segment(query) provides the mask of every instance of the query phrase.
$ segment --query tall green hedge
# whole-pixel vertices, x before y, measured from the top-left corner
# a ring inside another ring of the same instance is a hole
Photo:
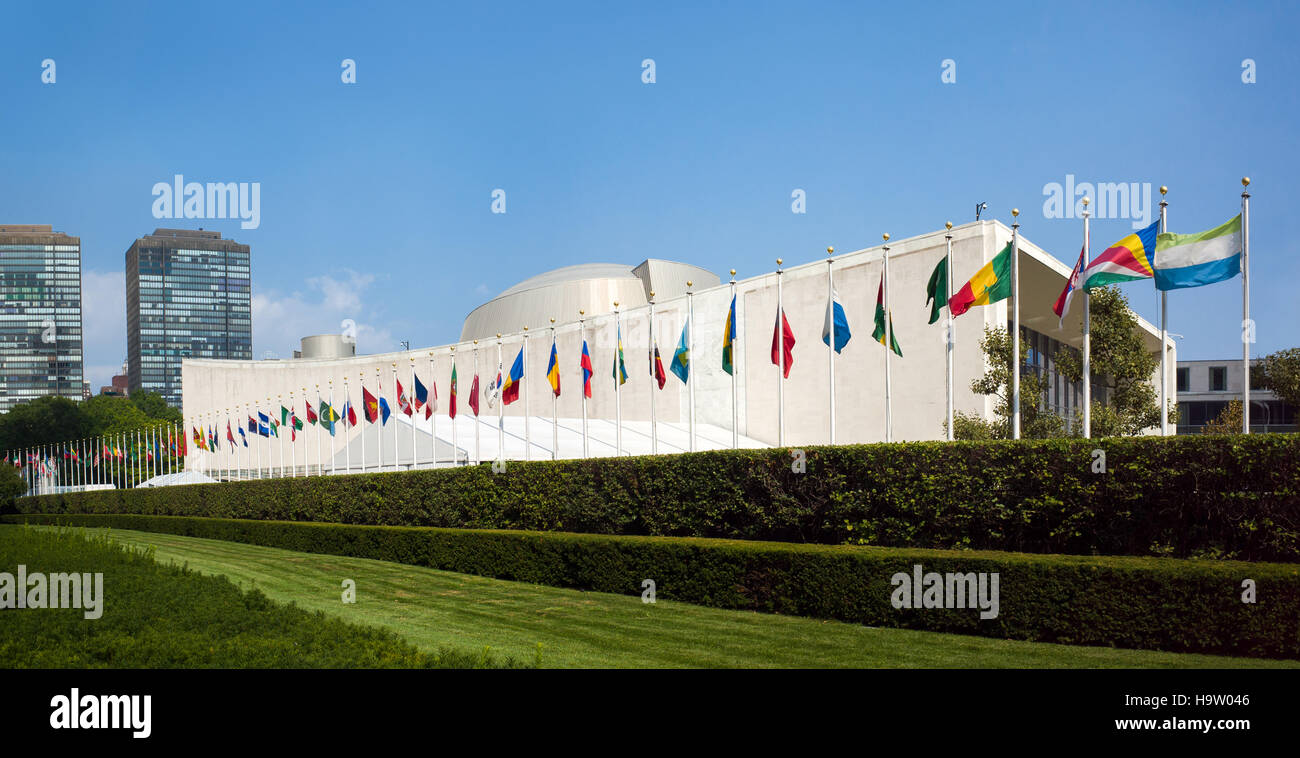
[[[550,532],[445,529],[120,515],[6,516],[2,520],[101,526],[221,539],[308,552],[362,557],[555,586],[640,595],[645,578],[655,581],[657,597],[717,607],[836,619],[863,624],[1062,643],[1268,657],[1300,658],[1300,565],[1124,557],[1096,557],[810,545],[748,541],[591,535]],[[910,574],[918,563],[925,572],[998,572],[999,614],[983,621],[973,609],[896,609],[891,603],[895,573]],[[1254,579],[1257,603],[1242,602],[1242,581]]]
[[[1300,562],[1300,435],[1234,435],[1067,440],[881,444],[805,448],[805,471],[798,473],[793,450],[775,449],[548,462],[510,462],[506,471],[495,475],[489,465],[412,472],[300,478],[42,496],[18,501],[21,513],[129,513],[371,524],[729,538],[832,544],[848,542],[900,547],[984,549],[1050,553],[1228,558]],[[1095,450],[1105,451],[1105,473],[1094,473]]]

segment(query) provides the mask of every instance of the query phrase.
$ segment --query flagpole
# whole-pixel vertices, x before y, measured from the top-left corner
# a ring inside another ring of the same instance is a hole
[[[380,424],[377,429],[378,449],[378,463],[377,472],[384,472],[384,456],[383,433],[384,417],[383,419],[382,374],[382,368],[376,367],[377,386],[376,401],[376,422]],[[394,437],[394,447],[396,447],[396,437]],[[395,362],[394,365],[394,377],[395,375]]]
[[[321,411],[320,404],[321,397],[318,382],[315,386],[317,394],[317,404],[316,413],[317,423],[314,425],[318,431],[312,435],[317,439],[316,449],[317,455],[317,475],[323,475],[323,461],[321,451],[321,441],[319,433],[321,429]],[[307,402],[305,398],[307,390],[305,386],[303,390],[305,406]]]
[[[885,243],[882,247],[883,270],[882,277],[882,303],[884,310],[884,328],[886,344],[885,361],[885,401],[886,405],[885,420],[886,431],[885,438],[886,442],[893,442],[892,417],[892,408],[891,355],[893,351],[892,316],[889,304],[889,247],[887,243],[891,235],[885,232],[882,236]]]
[[[435,404],[429,412],[429,462],[430,468],[438,468],[438,406]],[[437,404],[438,396],[438,380],[435,380],[433,370],[433,351],[429,350],[429,402]],[[451,427],[451,433],[456,434],[456,423],[452,420]],[[455,459],[456,451],[452,449],[450,458]]]
[[[649,327],[648,331],[649,351],[649,371],[651,379],[651,384],[649,389],[652,455],[658,455],[657,417],[656,406],[656,392],[658,379],[656,375],[655,354],[656,345],[654,335],[654,299],[655,295],[654,291],[649,291]]]
[[[497,333],[498,376],[495,380],[496,404],[498,419],[498,460],[505,462],[505,441],[503,415],[503,395],[500,383],[503,379],[504,370],[502,360],[502,348],[501,333]]]
[[[835,444],[835,364],[836,326],[834,316],[833,256],[834,248],[827,246],[827,284],[828,288],[827,313],[827,322],[829,326],[828,375],[829,419],[829,444]]]
[[[1168,424],[1167,349],[1168,332],[1167,327],[1167,291],[1160,289],[1160,329],[1161,333],[1160,392],[1160,402],[1161,436],[1168,436],[1169,431]],[[1167,202],[1165,198],[1168,188],[1162,185],[1159,189],[1161,194],[1160,209],[1160,225],[1159,230],[1162,234],[1167,232]]]
[[[582,413],[583,459],[589,458],[588,425],[586,388],[587,379],[585,375],[585,369],[582,369],[583,375],[583,384],[580,394]],[[584,348],[586,346],[585,335],[585,324],[584,319],[585,311],[580,309],[580,317],[579,321],[580,327],[580,341]]]
[[[695,387],[698,377],[694,371],[694,340],[693,281],[687,280],[687,302],[688,306],[687,329],[688,391],[689,413],[689,449],[693,452],[697,450],[697,433]]]
[[[551,397],[553,438],[552,447],[552,460],[558,460],[558,396],[552,387]],[[556,370],[558,376],[559,368],[559,361],[555,338],[555,317],[550,317],[550,326],[552,341],[552,346],[556,359]]]
[[[1243,313],[1242,332],[1243,354],[1243,401],[1242,405],[1243,423],[1243,434],[1250,434],[1250,345],[1254,330],[1250,321],[1249,258],[1249,203],[1250,195],[1248,191],[1249,177],[1243,177],[1241,181],[1243,189],[1241,194],[1242,202],[1242,256],[1241,261],[1243,292]]]
[[[1013,439],[1021,439],[1020,392],[1020,380],[1019,307],[1018,277],[1019,273],[1018,256],[1018,233],[1019,223],[1013,220],[1012,232],[1011,267],[1012,289],[1012,320],[1011,337],[1013,349],[1012,376],[1012,431]],[[1013,219],[1018,219],[1019,209],[1012,208]]]
[[[345,401],[351,414],[346,414],[344,419],[347,424],[347,431],[349,435],[353,429],[353,425],[351,421],[351,417],[355,416],[355,409],[350,406],[350,393],[348,389],[347,379],[345,375],[344,379]],[[366,457],[365,450],[364,425],[363,432],[360,436],[361,446],[361,469],[364,474]],[[344,444],[345,442],[347,473],[351,474],[350,451],[350,442],[345,434]],[[360,384],[364,391],[364,373],[359,371]]]
[[[736,376],[739,369],[738,341],[737,336],[735,332],[731,336],[732,363],[731,382],[732,426],[733,449],[738,449],[738,399],[737,380]],[[729,284],[732,303],[735,303],[736,290],[735,269],[730,269],[731,278]],[[738,324],[732,324],[735,328],[738,332]],[[728,313],[728,319],[730,322],[732,314]]]
[[[1083,438],[1091,439],[1091,353],[1090,330],[1090,290],[1083,288],[1083,337],[1082,368],[1084,380],[1083,393]],[[1084,266],[1087,266],[1090,255],[1090,214],[1088,207],[1090,200],[1085,196],[1082,200],[1084,207],[1082,215],[1084,223]],[[1016,256],[1013,249],[1013,261]],[[1018,349],[1018,337],[1016,343]]]
[[[776,330],[778,337],[778,447],[785,447],[784,393],[785,353],[782,278],[782,258],[776,258],[776,264],[778,311],[776,317]]]
[[[616,342],[614,360],[614,371],[616,410],[616,456],[622,457],[621,393],[620,358],[619,351],[621,347],[621,320],[617,301],[613,301],[616,326]]]
[[[457,422],[453,416],[450,420],[452,428],[452,458],[451,462],[453,469],[459,465],[459,452],[457,440]],[[453,366],[452,371],[452,376],[455,377],[456,372],[455,351],[456,347],[454,344],[450,349],[451,358]],[[458,390],[454,382],[450,385],[449,400],[449,417],[451,408],[450,404],[455,396],[453,393]],[[431,419],[436,416],[436,412],[431,413]],[[433,438],[433,444],[436,445],[436,438]]]
[[[290,410],[289,423],[291,439],[290,445],[291,449],[291,477],[296,479],[296,406],[293,399],[293,393],[290,389],[289,396],[291,408]]]
[[[398,436],[398,431],[399,423],[396,415],[402,412],[397,406],[400,405],[396,390],[396,386],[398,379],[397,365],[395,361],[390,364],[394,382],[394,407],[390,409],[390,414],[394,419],[393,441],[394,459],[394,471],[400,470],[400,452]]]
[[[413,471],[417,468],[418,456],[417,452],[416,419],[414,406],[415,388],[416,379],[415,370],[415,359],[412,355],[410,358],[411,378],[411,384],[407,400],[408,406],[411,410],[411,434],[412,442],[411,446],[412,454],[412,459],[411,470]],[[431,433],[431,441],[432,445],[436,446],[436,441],[434,441]],[[430,375],[431,381],[433,381],[431,373]],[[433,417],[431,413],[431,422]]]
[[[480,424],[477,411],[474,412],[475,445],[475,460],[476,464],[481,464],[481,443]],[[479,376],[479,358],[478,339],[473,340],[474,364],[474,377],[476,381]],[[474,381],[471,381],[471,395],[475,394],[476,386]],[[479,398],[475,397],[473,403],[477,406],[479,402]]]
[[[951,282],[952,222],[948,221],[945,226],[947,231],[946,237],[944,306],[947,312],[946,343],[945,347],[946,359],[946,386],[947,440],[952,442],[955,438],[954,397],[954,377],[953,354],[954,342],[952,308],[946,304],[951,296]]]
[[[279,456],[279,478],[284,478],[283,441],[283,435],[278,433],[284,430],[281,428],[277,428],[277,444]],[[283,396],[277,393],[276,402],[281,406],[281,422],[280,427],[284,426],[283,403]]]
[[[335,407],[335,398],[333,394],[333,383],[331,378],[327,380],[328,385],[329,403],[331,411],[330,422],[331,440],[330,444],[331,458],[331,475],[336,475],[336,446],[334,441],[336,438],[336,422],[333,418]]]
[[[525,430],[525,460],[531,460],[531,444],[528,390],[532,382],[528,382],[519,390],[523,397],[524,424]],[[529,327],[525,324],[523,331],[522,357],[523,373],[521,377],[521,384],[528,376],[527,366],[528,362],[528,333]]]

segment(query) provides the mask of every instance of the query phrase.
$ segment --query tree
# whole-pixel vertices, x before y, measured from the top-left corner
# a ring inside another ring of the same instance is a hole
[[[1263,358],[1258,367],[1262,387],[1271,391],[1291,407],[1300,409],[1300,348],[1292,348],[1275,352]]]
[[[1106,400],[1092,399],[1091,432],[1095,437],[1126,435],[1136,435],[1159,424],[1160,410],[1157,391],[1150,381],[1159,364],[1158,353],[1148,352],[1143,342],[1142,333],[1123,293],[1115,285],[1091,290],[1089,294],[1090,320],[1091,370],[1092,378],[1106,388]],[[1070,381],[1083,381],[1082,355],[1072,350],[1061,350],[1054,357],[1058,371]],[[1171,404],[1170,415],[1176,419],[1175,406]]]
[[[91,436],[93,432],[78,403],[64,397],[46,396],[13,407],[0,418],[0,450],[10,450],[45,444],[57,443]]]
[[[7,464],[0,463],[0,513],[11,511],[14,499],[26,491],[26,483],[11,462]]]
[[[1202,434],[1238,434],[1243,432],[1243,407],[1240,400],[1231,400],[1214,420],[1207,423],[1202,427]]]
[[[146,416],[151,419],[174,423],[182,423],[182,416],[180,411],[169,406],[160,394],[142,391],[132,392],[129,398],[130,403],[138,409]]]
[[[986,327],[979,346],[985,357],[987,368],[984,375],[972,382],[971,389],[978,394],[996,397],[994,411],[996,418],[991,422],[965,414],[954,420],[954,437],[960,439],[1008,439],[1012,437],[1011,407],[1012,349],[1011,335],[1005,330]],[[1034,371],[1021,371],[1020,386],[1021,437],[1029,439],[1065,436],[1064,422],[1060,417],[1041,407],[1048,385],[1047,378]],[[1020,356],[1028,355],[1028,344],[1022,339],[1020,345]]]

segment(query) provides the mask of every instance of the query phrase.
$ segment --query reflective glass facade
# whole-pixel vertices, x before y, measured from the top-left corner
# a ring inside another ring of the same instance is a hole
[[[41,396],[58,395],[77,400],[82,398],[84,377],[83,356],[80,239],[55,231],[49,225],[0,225],[0,412]]]
[[[251,320],[250,247],[222,239],[219,232],[159,229],[153,234],[137,240],[126,253],[128,356],[128,382],[131,391],[144,390],[161,394],[172,407],[181,408],[181,363],[184,358],[200,358],[252,360]]]

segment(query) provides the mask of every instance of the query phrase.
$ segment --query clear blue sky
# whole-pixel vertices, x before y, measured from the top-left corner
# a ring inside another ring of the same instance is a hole
[[[971,219],[978,200],[1003,222],[1018,205],[1026,236],[1071,264],[1080,244],[1080,221],[1043,217],[1044,185],[1065,180],[1169,184],[1171,230],[1189,232],[1217,225],[1238,212],[1241,175],[1252,176],[1252,299],[1260,354],[1298,344],[1300,262],[1287,197],[1297,173],[1298,53],[1288,34],[1300,20],[1294,3],[1011,3],[891,4],[872,10],[859,3],[492,3],[459,7],[376,3],[92,3],[24,2],[6,7],[0,59],[0,223],[46,223],[82,238],[87,292],[87,362],[94,387],[106,382],[125,354],[122,269],[131,240],[159,226],[203,226],[253,246],[254,352],[288,355],[301,335],[338,330],[341,318],[357,320],[363,352],[451,342],[471,308],[522,278],[565,264],[663,257],[752,276],[770,270],[777,255],[796,263],[819,258],[827,244],[846,251],[875,244],[884,230],[902,238]],[[1172,295],[1170,324],[1183,359],[1239,356],[1240,284],[1235,281]],[[151,187],[180,173],[189,181],[261,181],[261,226],[241,231],[238,221],[155,220]],[[1128,219],[1094,223],[1094,254],[1131,229]],[[1124,287],[1137,311],[1155,321],[1155,290],[1142,282]],[[494,188],[507,190],[507,214],[489,211]],[[339,82],[344,58],[356,60],[357,84]],[[807,214],[791,213],[791,191],[807,192]],[[956,84],[941,83],[942,60],[956,60]],[[1257,83],[1242,83],[1242,60],[1256,61]],[[40,82],[45,58],[56,61],[56,84]],[[644,58],[656,61],[656,83],[641,83]]]

